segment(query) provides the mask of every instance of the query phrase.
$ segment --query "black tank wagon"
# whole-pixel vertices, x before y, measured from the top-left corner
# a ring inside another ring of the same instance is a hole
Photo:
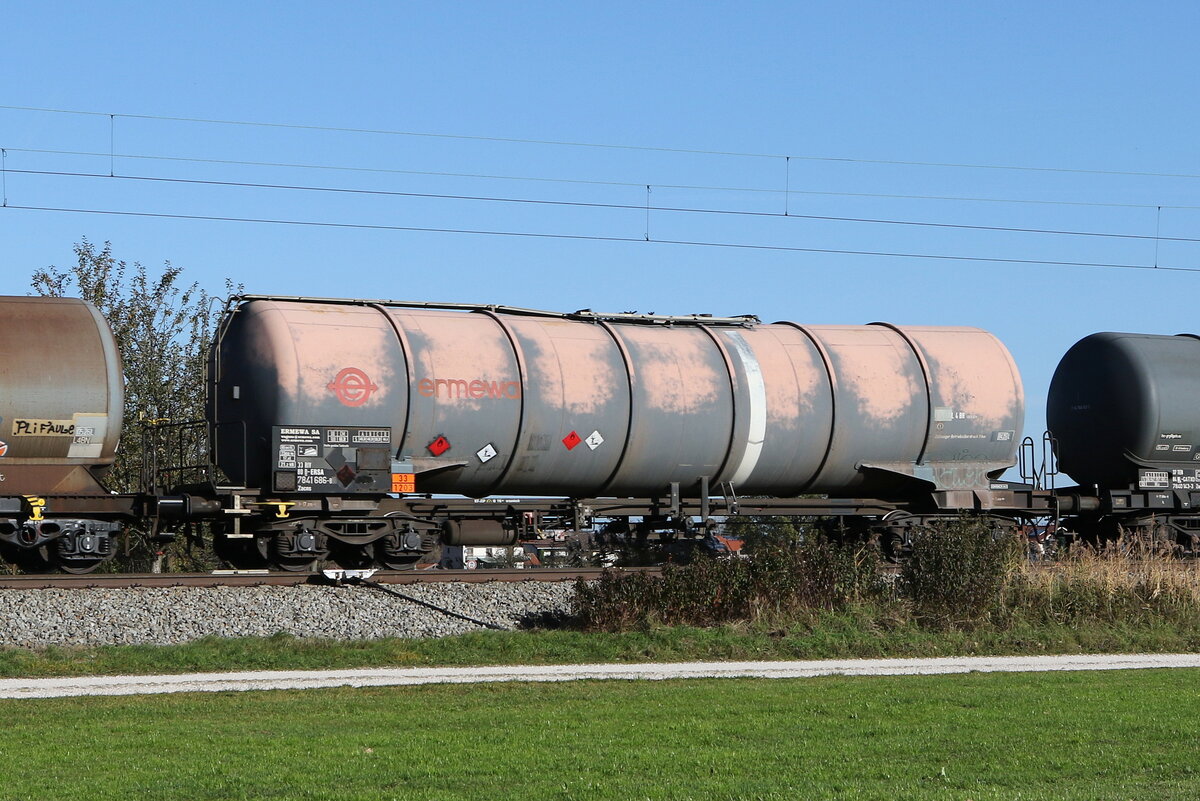
[[[1090,540],[1112,540],[1126,532],[1139,532],[1170,548],[1173,544],[1195,553],[1200,524],[1200,434],[1200,340],[1194,335],[1169,336],[1108,332],[1089,335],[1072,347],[1060,361],[1048,391],[1047,424],[1057,439],[1059,466],[1080,484],[1064,490],[1066,511],[1076,512],[1069,526]]]

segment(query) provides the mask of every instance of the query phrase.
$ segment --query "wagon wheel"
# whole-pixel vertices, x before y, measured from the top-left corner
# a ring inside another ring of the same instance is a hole
[[[1183,544],[1174,528],[1166,522],[1156,522],[1153,526],[1151,532],[1152,549],[1155,555],[1166,556],[1180,556],[1183,550]]]
[[[107,553],[97,553],[96,548],[99,540],[93,539],[92,546],[85,551],[85,555],[66,555],[61,552],[65,541],[60,538],[37,549],[41,554],[38,559],[48,558],[51,564],[64,573],[78,575],[90,573],[94,571],[113,556],[111,550]],[[80,536],[92,538],[91,534],[84,534]]]
[[[412,570],[425,554],[419,553],[406,553],[402,554],[390,553],[381,540],[375,544],[375,561],[384,568],[390,570]]]
[[[272,560],[270,564],[272,568],[287,572],[314,572],[316,567],[316,559],[310,557],[300,558],[290,556],[288,557],[277,557]]]
[[[391,534],[375,541],[373,548],[375,562],[387,570],[409,570],[421,565],[436,564],[440,558],[440,548],[437,532],[408,530]]]
[[[278,532],[270,539],[270,563],[272,567],[288,572],[312,572],[316,569],[317,557],[314,553],[297,554],[291,551],[292,543],[290,535],[285,532]]]
[[[77,559],[67,560],[55,556],[52,561],[59,570],[65,573],[79,575],[90,573],[95,570],[106,561],[106,557],[84,560]]]
[[[885,560],[892,563],[899,563],[911,555],[911,545],[905,545],[905,536],[912,527],[919,524],[919,518],[909,513],[900,511],[893,511],[884,516],[881,523],[878,527],[878,540],[881,553]]]

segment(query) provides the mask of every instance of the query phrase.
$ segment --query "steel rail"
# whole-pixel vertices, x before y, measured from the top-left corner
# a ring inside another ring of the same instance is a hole
[[[331,585],[337,583],[320,573],[300,573],[277,571],[221,571],[210,573],[108,574],[96,573],[79,575],[61,574],[0,575],[0,589],[62,589],[275,586]],[[370,581],[385,584],[512,582],[529,581],[550,582],[597,578],[604,573],[658,572],[659,568],[652,567],[642,568],[503,569],[379,571],[372,575]]]

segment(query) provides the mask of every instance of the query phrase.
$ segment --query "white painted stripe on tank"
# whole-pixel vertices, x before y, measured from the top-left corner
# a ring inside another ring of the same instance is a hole
[[[753,472],[760,458],[765,439],[767,410],[765,384],[761,368],[752,350],[742,335],[736,332],[727,332],[727,336],[743,366],[749,398],[749,426],[746,449],[730,481],[736,487],[746,482]]]

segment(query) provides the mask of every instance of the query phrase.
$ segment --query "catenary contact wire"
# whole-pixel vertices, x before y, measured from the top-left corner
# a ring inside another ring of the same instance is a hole
[[[935,260],[962,262],[1150,270],[1181,272],[1200,272],[1200,268],[1159,266],[1144,264],[1028,259],[887,251],[876,251],[722,242],[572,234],[456,228],[405,226],[379,224],[349,223],[208,215],[17,205],[9,205],[4,209],[45,212],[167,219],[318,227],[348,229],[437,233],[623,243],[637,243],[766,251]]]

